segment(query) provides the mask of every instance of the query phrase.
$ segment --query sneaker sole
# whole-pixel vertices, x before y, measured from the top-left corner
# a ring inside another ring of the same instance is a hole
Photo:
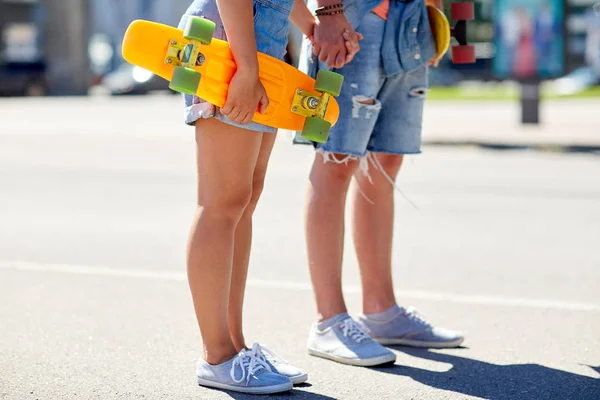
[[[200,386],[213,388],[250,394],[271,394],[284,392],[292,390],[293,386],[292,382],[276,385],[261,387],[251,387],[235,386],[217,382],[203,379],[201,378],[197,378]]]
[[[387,338],[372,338],[377,342],[382,345],[398,345],[414,347],[425,348],[452,348],[457,347],[464,341],[464,337],[450,342],[437,342],[417,341],[405,339]]]
[[[328,353],[322,352],[314,349],[308,348],[308,353],[313,356],[319,357],[330,360],[335,361],[339,363],[356,366],[363,366],[367,367],[374,366],[391,363],[396,361],[396,355],[394,354],[384,355],[368,359],[349,359],[335,356]]]

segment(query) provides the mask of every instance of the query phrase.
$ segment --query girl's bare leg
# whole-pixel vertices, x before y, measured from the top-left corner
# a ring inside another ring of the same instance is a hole
[[[189,237],[187,252],[187,262],[188,278],[196,314],[204,346],[204,360],[211,364],[219,364],[232,358],[237,352],[231,338],[228,317],[234,253],[234,239],[237,226],[251,200],[254,173],[261,148],[263,134],[232,126],[213,119],[202,119],[196,123],[198,186],[198,206]]]
[[[252,217],[263,189],[268,163],[276,137],[275,133],[263,133],[258,159],[254,171],[252,183],[252,194],[249,203],[244,211],[236,229],[233,262],[233,268],[229,299],[229,327],[232,340],[234,345],[238,351],[247,347],[244,339],[242,321],[244,297],[250,254],[252,239]]]

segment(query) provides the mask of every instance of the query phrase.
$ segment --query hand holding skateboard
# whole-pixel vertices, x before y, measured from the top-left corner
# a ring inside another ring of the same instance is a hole
[[[222,109],[225,105],[232,80],[236,74],[237,66],[227,42],[213,38],[215,26],[214,22],[198,17],[190,17],[184,31],[170,26],[149,21],[138,20],[131,23],[124,37],[122,51],[125,60],[150,71],[169,81],[171,89],[183,93],[197,96]],[[269,104],[264,114],[257,110],[251,117],[252,121],[273,127],[295,131],[302,131],[302,136],[314,142],[326,142],[331,126],[337,122],[339,115],[339,106],[334,97],[339,95],[343,81],[342,75],[325,70],[320,70],[316,80],[283,61],[259,52],[258,57],[259,79],[267,94]]]

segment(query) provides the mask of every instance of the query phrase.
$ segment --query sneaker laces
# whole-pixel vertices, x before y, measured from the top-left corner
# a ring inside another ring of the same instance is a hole
[[[356,323],[352,318],[348,318],[343,321],[340,327],[343,329],[343,335],[352,339],[359,343],[370,339],[370,336],[363,330],[361,326]]]
[[[416,308],[412,307],[407,307],[409,308],[406,308],[405,316],[410,319],[426,326],[427,327],[432,327],[431,323],[427,320],[425,316],[417,311]]]
[[[270,367],[262,355],[258,344],[254,344],[251,350],[244,349],[239,352],[237,357],[234,360],[230,371],[230,375],[233,381],[240,384],[245,379],[248,385],[251,376],[255,376],[256,373],[262,370],[272,371]],[[242,374],[240,379],[236,379],[235,375],[236,367],[240,367]]]

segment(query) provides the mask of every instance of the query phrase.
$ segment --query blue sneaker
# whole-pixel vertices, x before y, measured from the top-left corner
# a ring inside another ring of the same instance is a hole
[[[311,355],[331,360],[345,364],[359,366],[373,366],[395,362],[396,358],[395,354],[373,340],[363,329],[359,324],[350,317],[346,312],[321,323],[314,323],[310,331],[308,341],[308,353]]]
[[[271,370],[289,378],[294,385],[302,384],[308,380],[308,374],[304,371],[292,365],[273,350],[263,344],[260,344],[260,349],[267,363],[271,366]]]
[[[256,343],[251,350],[242,350],[234,358],[221,364],[215,365],[209,364],[202,359],[197,362],[196,373],[199,385],[214,388],[252,394],[270,394],[283,392],[291,390],[293,386],[290,379],[277,373],[271,371],[271,367],[264,361],[264,357],[260,354],[260,347]]]
[[[404,308],[396,305],[384,312],[379,314],[363,314],[359,316],[359,322],[363,327],[378,343],[386,345],[401,345],[428,348],[450,348],[459,346],[464,340],[464,336],[460,333],[447,329],[435,327],[413,308]]]

